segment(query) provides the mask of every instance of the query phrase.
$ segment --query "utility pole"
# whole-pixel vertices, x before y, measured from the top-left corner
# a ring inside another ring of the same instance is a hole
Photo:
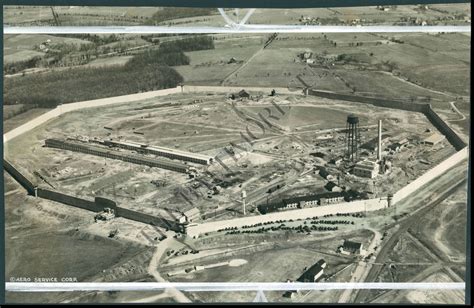
[[[59,16],[58,15],[54,10],[53,6],[50,7],[51,9],[54,20],[56,26],[60,26]]]

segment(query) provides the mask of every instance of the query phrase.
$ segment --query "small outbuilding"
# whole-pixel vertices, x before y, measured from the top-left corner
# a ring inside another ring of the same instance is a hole
[[[345,254],[359,254],[357,255],[363,254],[363,244],[359,242],[350,241],[345,239],[343,245],[339,247],[339,252]]]

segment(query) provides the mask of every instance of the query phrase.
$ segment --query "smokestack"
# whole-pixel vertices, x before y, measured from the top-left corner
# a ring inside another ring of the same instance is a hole
[[[378,123],[378,139],[377,156],[377,160],[381,161],[382,157],[382,120],[379,120]]]
[[[243,214],[245,217],[246,213],[246,191],[244,190],[242,192],[242,196],[243,210]]]

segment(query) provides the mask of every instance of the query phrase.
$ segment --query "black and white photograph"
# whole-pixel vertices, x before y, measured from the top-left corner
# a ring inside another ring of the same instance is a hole
[[[287,9],[252,9],[164,7],[3,6],[3,139],[6,303],[222,303],[465,304],[470,254],[468,232],[468,178],[469,174],[471,3]],[[155,290],[100,289],[38,292],[33,288],[44,283],[64,285],[122,283],[170,283],[168,287]],[[86,27],[128,26],[168,28],[170,32],[43,32],[41,28],[66,29]],[[185,288],[194,283],[217,285],[262,285],[261,289],[212,290]],[[367,27],[419,27],[420,31],[361,31]],[[342,287],[324,289],[332,283],[339,285],[393,284],[394,288]],[[347,31],[316,31],[321,26],[344,26]],[[7,288],[11,286],[32,286],[32,292]],[[295,27],[312,27],[313,31],[294,31]],[[282,25],[280,31],[270,31],[272,25]],[[39,33],[20,32],[31,27]],[[267,284],[280,288],[263,288]]]

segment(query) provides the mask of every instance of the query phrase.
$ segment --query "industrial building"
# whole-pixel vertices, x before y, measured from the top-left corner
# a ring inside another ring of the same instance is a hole
[[[431,135],[423,140],[423,143],[427,145],[431,145],[432,146],[437,144],[444,140],[446,138],[445,136],[438,133],[435,133]]]
[[[297,280],[299,282],[315,282],[319,280],[323,274],[324,273],[324,269],[327,265],[325,261],[321,258],[320,260],[303,273]]]
[[[179,222],[192,222],[200,218],[201,217],[201,213],[198,208],[194,207],[194,208],[188,210],[182,213],[184,215],[179,218]]]
[[[153,158],[122,153],[118,151],[114,151],[106,148],[76,141],[68,141],[53,139],[45,139],[45,146],[84,153],[108,158],[121,160],[126,162],[160,168],[183,173],[187,173],[189,168],[188,166],[182,163],[168,160]]]
[[[368,160],[364,160],[359,162],[355,164],[353,171],[353,174],[359,177],[370,178],[374,178],[378,175],[380,167],[378,163],[373,161]]]
[[[258,211],[263,214],[279,211],[295,209],[300,208],[305,208],[320,205],[324,205],[338,203],[351,200],[355,197],[356,192],[328,192],[326,193],[295,197],[284,199],[279,202],[268,204],[263,204],[258,206]]]
[[[140,152],[140,153],[151,154],[168,158],[173,159],[181,160],[204,165],[208,165],[213,161],[212,157],[206,155],[178,150],[155,146],[147,146],[149,145],[128,141],[120,141],[104,140],[103,144],[111,147],[115,147]]]

